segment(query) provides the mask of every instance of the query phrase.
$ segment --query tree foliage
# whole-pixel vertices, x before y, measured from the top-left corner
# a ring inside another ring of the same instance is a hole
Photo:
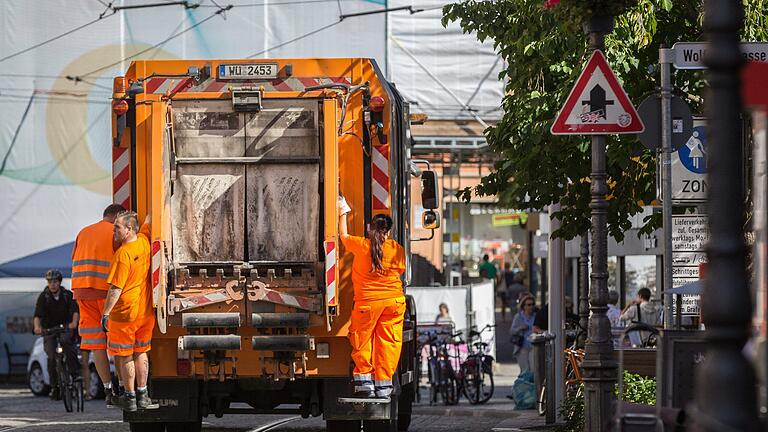
[[[542,0],[520,0],[469,1],[444,6],[443,25],[456,20],[465,32],[475,34],[480,41],[491,40],[507,66],[498,78],[506,80],[506,94],[502,102],[504,114],[500,122],[485,131],[489,146],[499,157],[491,173],[474,190],[481,195],[496,195],[503,207],[542,209],[559,200],[563,209],[555,215],[562,221],[562,228],[552,234],[569,239],[587,231],[590,226],[590,170],[591,151],[589,138],[577,136],[567,137],[550,135],[549,129],[589,56],[586,38],[581,28],[588,2],[581,0],[563,0],[555,9],[545,9]],[[670,48],[675,42],[703,40],[703,7],[701,1],[645,0],[613,2],[622,14],[617,17],[614,31],[606,39],[606,57],[636,106],[659,86],[658,51],[662,44]],[[630,218],[656,199],[656,155],[640,145],[635,136],[615,136],[609,136],[607,149],[609,196],[608,223],[610,235],[620,241],[631,226]],[[688,102],[694,113],[701,112],[705,76],[699,71],[676,71],[672,77],[676,93]],[[744,0],[746,15],[743,39],[762,41],[768,36],[768,0]],[[660,214],[646,217],[642,232],[650,232],[662,225]],[[472,191],[461,191],[462,199],[469,200]]]

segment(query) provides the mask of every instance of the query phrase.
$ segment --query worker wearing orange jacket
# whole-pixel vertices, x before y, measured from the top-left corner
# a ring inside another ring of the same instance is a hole
[[[149,368],[148,352],[151,348],[151,339],[155,321],[149,279],[150,259],[151,253],[148,238],[149,226],[145,223],[140,233],[136,212],[125,212],[118,215],[114,223],[114,238],[121,243],[120,248],[115,252],[107,281],[110,285],[103,311],[101,325],[108,333],[108,352],[115,357],[115,362],[120,371],[120,378],[126,392],[115,399],[114,405],[132,413],[138,409],[158,408],[157,404],[153,404],[148,394],[147,387]]]
[[[125,210],[120,204],[111,204],[103,211],[103,219],[82,229],[77,235],[72,256],[72,290],[80,311],[79,332],[81,339],[80,349],[92,352],[96,369],[105,389],[107,406],[112,404],[112,382],[106,348],[106,336],[101,327],[101,315],[109,286],[107,279],[114,251],[113,238],[113,225],[116,215]],[[87,388],[90,375],[87,370],[89,355],[83,355],[85,388]]]
[[[352,358],[355,364],[353,375],[356,397],[389,397],[393,389],[392,378],[398,364],[402,343],[402,329],[406,308],[401,276],[405,269],[405,256],[403,247],[390,238],[393,223],[391,217],[384,215],[376,215],[371,221],[367,238],[349,235],[347,227],[346,214],[351,211],[344,198],[339,197],[340,208],[339,229],[342,241],[347,251],[353,253],[352,279],[354,287],[354,303],[348,337],[352,346]]]

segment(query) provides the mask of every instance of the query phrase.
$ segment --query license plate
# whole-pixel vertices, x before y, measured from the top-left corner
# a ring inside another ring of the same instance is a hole
[[[256,64],[225,64],[219,65],[219,79],[237,80],[238,79],[273,79],[277,78],[278,72],[278,65],[273,63],[258,63]]]

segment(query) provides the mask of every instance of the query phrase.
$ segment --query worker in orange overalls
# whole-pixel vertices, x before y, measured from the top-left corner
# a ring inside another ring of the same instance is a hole
[[[104,211],[102,220],[84,228],[77,234],[72,256],[72,290],[80,311],[79,332],[81,339],[80,350],[92,352],[96,370],[104,386],[107,407],[112,405],[112,383],[106,347],[106,336],[101,327],[101,315],[109,286],[107,279],[114,251],[113,238],[113,225],[116,215],[125,210],[120,204],[110,204]],[[83,370],[84,388],[89,389],[88,352],[83,354]]]
[[[110,286],[102,314],[101,325],[108,334],[107,348],[109,353],[115,357],[115,362],[120,371],[120,377],[126,391],[115,399],[114,405],[128,412],[134,412],[138,409],[149,409],[160,408],[157,404],[152,403],[147,390],[149,367],[148,352],[151,348],[151,339],[155,321],[149,277],[151,251],[148,239],[148,220],[144,225],[140,232],[136,213],[132,212],[119,213],[114,223],[114,238],[121,243],[120,248],[115,252],[107,280]]]
[[[402,330],[406,307],[401,275],[405,269],[405,256],[403,247],[390,238],[393,221],[389,216],[380,214],[373,217],[368,230],[368,238],[348,235],[346,215],[351,211],[344,198],[339,197],[340,206],[339,229],[342,241],[347,251],[353,253],[352,279],[354,287],[354,303],[348,337],[352,346],[352,358],[355,364],[353,375],[356,397],[389,397],[393,388],[392,378],[398,364],[402,343]]]

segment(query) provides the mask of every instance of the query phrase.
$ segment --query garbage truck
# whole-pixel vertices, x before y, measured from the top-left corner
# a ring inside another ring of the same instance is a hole
[[[338,235],[338,196],[343,195],[352,208],[349,224],[350,234],[363,236],[372,217],[383,212],[394,219],[393,236],[410,255],[410,242],[432,240],[422,233],[439,227],[437,177],[425,161],[411,160],[410,107],[371,58],[323,59],[145,60],[133,61],[123,76],[114,77],[112,107],[113,199],[143,217],[150,216],[151,272],[148,276],[156,317],[150,356],[150,392],[161,408],[123,414],[132,431],[200,431],[203,418],[211,415],[295,413],[305,417],[322,415],[332,431],[407,431],[417,388],[416,376],[415,303],[408,296],[401,357],[394,379],[396,388],[389,403],[350,403],[344,398],[353,394],[351,348],[347,338],[353,301],[351,274],[352,254],[345,252]],[[408,267],[403,279],[406,294],[410,271]]]

